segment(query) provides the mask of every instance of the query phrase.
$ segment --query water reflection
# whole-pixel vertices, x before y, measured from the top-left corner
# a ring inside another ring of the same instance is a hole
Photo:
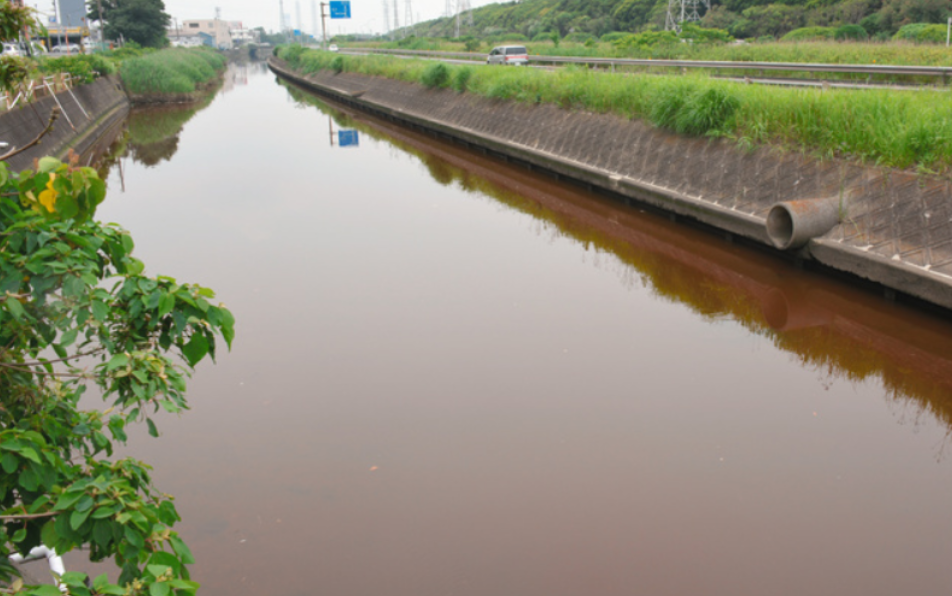
[[[375,139],[381,140],[417,157],[433,179],[443,186],[454,185],[471,193],[485,195],[542,223],[537,233],[572,239],[586,246],[597,266],[612,268],[623,284],[648,286],[659,297],[686,305],[705,319],[727,318],[738,322],[752,332],[769,338],[775,346],[793,354],[802,366],[814,368],[826,389],[837,379],[855,383],[879,378],[890,401],[915,406],[911,417],[903,407],[903,421],[927,414],[941,420],[952,437],[952,326],[948,321],[889,302],[852,287],[802,270],[767,255],[733,245],[707,234],[619,205],[583,191],[411,131],[340,106],[333,106],[290,84],[285,84],[290,96],[302,105],[314,106],[328,114],[328,130],[333,134],[334,126],[352,128]]]

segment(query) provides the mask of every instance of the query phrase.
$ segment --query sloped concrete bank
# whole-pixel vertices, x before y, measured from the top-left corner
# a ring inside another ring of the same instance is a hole
[[[745,151],[725,140],[682,137],[612,115],[579,112],[548,105],[532,105],[498,101],[447,90],[430,90],[410,83],[350,73],[322,72],[305,76],[294,72],[281,60],[273,57],[268,64],[276,74],[339,102],[505,157],[615,193],[627,203],[641,202],[771,247],[785,246],[798,257],[884,285],[888,294],[901,293],[952,309],[952,181],[836,160],[820,161],[806,156],[767,148]]]
[[[34,139],[46,126],[52,110],[59,105],[62,111],[51,132],[44,136],[40,143],[6,161],[15,172],[31,167],[34,159],[48,155],[63,158],[70,148],[81,155],[96,144],[101,137],[123,121],[131,104],[117,76],[109,76],[52,96],[47,96],[32,104],[17,107],[0,115],[0,141],[8,143],[10,147],[22,147]]]

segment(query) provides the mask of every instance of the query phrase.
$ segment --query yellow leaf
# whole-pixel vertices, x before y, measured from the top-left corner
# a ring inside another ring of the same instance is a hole
[[[39,196],[39,202],[51,213],[55,211],[55,205],[58,194],[53,188],[53,184],[56,174],[50,174],[50,179],[46,186],[46,190],[42,191]]]

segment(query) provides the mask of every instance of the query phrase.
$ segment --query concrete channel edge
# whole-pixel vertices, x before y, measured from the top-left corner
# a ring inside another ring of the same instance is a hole
[[[279,76],[336,101],[434,135],[613,193],[627,204],[641,203],[751,240],[776,251],[766,228],[768,212],[780,202],[825,198],[842,204],[843,221],[795,251],[795,256],[884,286],[886,296],[904,294],[952,310],[952,181],[835,160],[817,160],[806,156],[763,149],[747,152],[726,141],[684,138],[615,116],[579,112],[548,106],[532,106],[474,97],[448,90],[433,91],[410,83],[350,73],[322,72],[307,76],[295,72],[279,59],[271,58],[268,66]],[[592,141],[579,131],[587,126],[611,141],[588,153],[572,148],[573,141],[592,147]],[[706,159],[704,175],[679,166]]]

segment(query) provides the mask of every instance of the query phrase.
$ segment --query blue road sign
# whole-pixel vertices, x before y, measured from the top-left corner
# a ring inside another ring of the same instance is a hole
[[[301,31],[297,29],[294,29],[293,31],[293,35],[296,37],[298,37],[301,35]]]
[[[329,2],[330,16],[333,19],[347,19],[351,18],[351,9],[349,0],[333,0]]]
[[[339,146],[342,147],[354,146],[355,147],[359,146],[359,135],[357,130],[341,130],[338,132],[339,140]]]

